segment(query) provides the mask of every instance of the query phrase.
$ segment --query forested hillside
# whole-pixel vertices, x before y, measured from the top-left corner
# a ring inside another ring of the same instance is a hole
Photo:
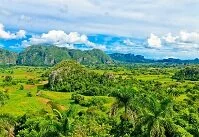
[[[111,53],[113,54],[109,54],[109,55],[113,60],[118,61],[121,63],[154,63],[169,64],[199,64],[199,60],[198,58],[194,59],[184,60],[174,58],[162,59],[157,60],[153,59],[148,59],[141,55],[135,55],[130,53],[126,54],[120,53]]]
[[[51,66],[56,64],[62,61],[63,60],[75,60],[81,63],[82,64],[105,64],[112,63],[112,62],[111,58],[102,51],[100,50],[95,49],[88,51],[83,51],[75,49],[68,49],[63,47],[49,46],[31,46],[27,48],[26,47],[25,51],[21,52],[18,57],[17,62],[18,65],[40,66]]]
[[[186,60],[174,59],[173,58],[158,60],[146,59],[144,56],[131,54],[123,54],[119,53],[107,54],[99,49],[85,50],[84,51],[76,49],[70,49],[63,47],[52,46],[42,45],[34,45],[26,48],[18,54],[14,52],[5,50],[4,49],[0,49],[0,64],[13,64],[31,66],[52,66],[62,61],[63,60],[74,60],[82,64],[87,65],[108,64],[123,64],[127,63],[130,64],[137,63],[141,63],[168,64],[197,64],[199,63],[199,59],[190,60]]]
[[[118,61],[125,63],[125,62],[128,63],[147,63],[152,62],[150,63],[155,62],[153,60],[145,59],[145,57],[140,55],[128,54],[114,53],[113,54],[109,54],[110,57],[115,60]]]
[[[64,61],[59,64],[55,66],[53,70],[50,74],[48,80],[49,78],[49,86],[50,90],[66,92],[75,92],[75,91],[84,95],[89,95],[93,96],[98,95],[107,95],[112,92],[111,91],[113,87],[113,82],[114,78],[112,74],[106,73],[108,74],[101,75],[93,71],[91,71],[85,68],[79,64],[72,61]]]
[[[16,64],[17,54],[13,52],[5,50],[1,48],[0,49],[0,65],[11,64]]]

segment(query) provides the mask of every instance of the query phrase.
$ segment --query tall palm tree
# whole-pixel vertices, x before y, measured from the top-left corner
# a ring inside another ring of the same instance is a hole
[[[134,97],[134,93],[135,93],[133,89],[129,87],[120,87],[118,91],[114,93],[115,98],[116,96],[116,101],[112,106],[111,110],[111,114],[112,116],[116,114],[118,110],[124,108],[124,115],[127,119],[128,115],[128,111],[130,111],[132,101]]]
[[[120,87],[118,91],[114,93],[114,95],[116,99],[115,103],[112,105],[111,114],[112,116],[117,114],[116,113],[121,109],[124,109],[123,113],[120,117],[120,123],[116,125],[114,125],[111,131],[112,134],[117,137],[125,136],[129,136],[132,132],[134,129],[136,123],[137,117],[137,110],[134,105],[136,101],[135,102],[136,98],[135,93],[136,93],[134,89],[130,87]]]
[[[171,132],[170,123],[172,122],[170,121],[172,117],[172,100],[170,99],[166,99],[162,101],[161,102],[157,100],[154,96],[153,96],[149,98],[149,100],[145,99],[147,100],[144,105],[145,105],[145,107],[142,119],[142,124],[146,126],[144,127],[147,128],[147,136],[154,137],[166,137],[165,133],[168,131],[169,132]]]

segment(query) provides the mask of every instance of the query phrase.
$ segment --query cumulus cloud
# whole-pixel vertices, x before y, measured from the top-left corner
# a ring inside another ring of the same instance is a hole
[[[162,47],[161,43],[161,39],[157,36],[155,34],[151,33],[150,37],[147,39],[148,47],[151,48],[157,48],[157,49]]]
[[[164,36],[157,36],[153,34],[147,39],[148,45],[148,47],[153,48],[164,49],[172,51],[191,51],[195,50],[198,51],[199,49],[199,33],[197,32],[191,32],[179,31],[181,32],[177,35],[174,35],[170,33]]]
[[[17,31],[19,32],[14,33],[8,32],[10,31],[5,31],[4,26],[4,25],[0,23],[0,39],[7,39],[5,40],[14,39],[19,39],[27,37],[26,36],[26,31],[22,30]]]
[[[170,34],[169,32],[167,35],[162,38],[168,43],[175,43],[176,41],[179,37],[177,36],[172,36],[171,32]]]
[[[43,33],[42,35],[36,35],[32,36],[29,40],[26,40],[22,42],[22,45],[26,47],[32,45],[46,44],[51,45],[55,45],[61,47],[75,48],[74,47],[74,45],[77,44],[83,44],[91,48],[96,48],[100,49],[105,50],[105,46],[96,44],[88,40],[88,37],[85,35],[84,34],[82,35],[76,32],[71,32],[68,34],[61,30],[52,30],[47,33]]]
[[[195,43],[199,43],[199,33],[195,32],[190,32],[190,33],[183,31],[181,31],[180,34],[180,39],[182,42]]]

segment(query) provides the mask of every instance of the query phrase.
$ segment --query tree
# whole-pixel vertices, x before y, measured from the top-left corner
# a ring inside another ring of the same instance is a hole
[[[133,104],[134,104],[135,94],[135,90],[133,88],[129,87],[120,87],[119,90],[113,95],[116,97],[116,101],[113,105],[111,111],[111,115],[115,115],[119,109],[125,108],[123,113],[120,117],[120,123],[113,126],[112,131],[111,129],[111,134],[115,134],[113,135],[117,137],[124,136],[128,136],[133,132],[135,125],[135,121],[136,113],[134,108],[135,108]]]
[[[12,80],[12,76],[5,76],[5,77],[4,81],[7,82],[11,82]]]
[[[62,115],[58,110],[54,109],[51,111],[54,113],[46,113],[46,115],[42,117],[43,116],[28,116],[24,118],[24,115],[21,119],[23,120],[17,125],[17,129],[16,132],[19,137],[21,136],[30,137],[28,136],[49,137],[59,137],[66,136],[68,135],[69,127],[69,122],[67,117],[65,116],[67,115]]]
[[[116,96],[116,101],[112,106],[111,111],[111,115],[115,115],[119,109],[124,108],[124,115],[127,119],[128,111],[130,111],[130,106],[132,102],[133,98],[135,94],[133,93],[135,93],[133,89],[129,87],[120,87],[117,92],[113,93],[114,95],[115,98]]]
[[[144,104],[145,109],[143,111],[143,116],[141,119],[142,123],[141,123],[145,128],[148,132],[146,132],[147,136],[154,137],[166,137],[166,133],[169,134],[172,132],[171,127],[171,121],[170,121],[172,117],[172,100],[170,99],[166,99],[162,101],[161,102],[157,100],[154,96],[147,98]]]
[[[82,101],[84,100],[84,96],[81,95],[76,93],[73,93],[71,97],[72,101],[73,99],[75,103],[78,104]]]

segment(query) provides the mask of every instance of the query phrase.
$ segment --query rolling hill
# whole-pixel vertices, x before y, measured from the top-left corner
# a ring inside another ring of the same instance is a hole
[[[17,64],[19,65],[38,66],[52,66],[62,61],[63,60],[74,60],[79,62],[82,64],[105,64],[112,63],[112,59],[102,51],[97,49],[89,50],[87,51],[83,51],[75,49],[68,49],[63,47],[49,46],[31,46],[27,48],[22,52],[20,53],[17,59]]]

